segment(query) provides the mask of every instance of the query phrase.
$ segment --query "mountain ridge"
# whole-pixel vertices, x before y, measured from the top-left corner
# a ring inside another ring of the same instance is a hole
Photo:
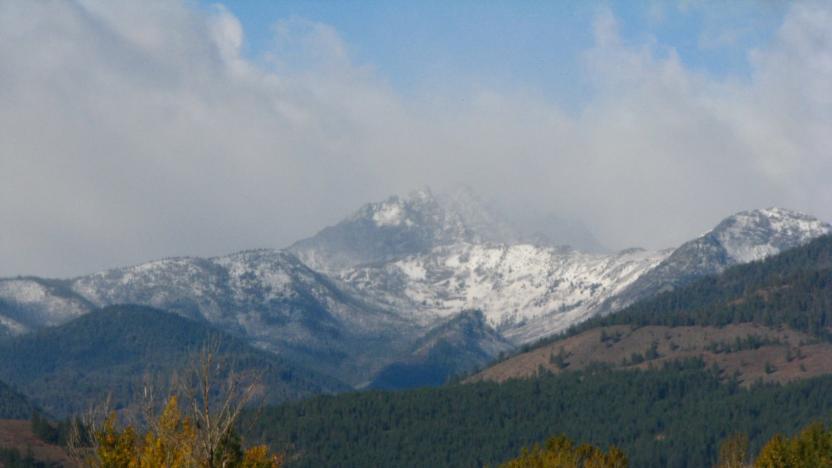
[[[719,366],[726,378],[738,378],[748,384],[757,380],[781,382],[832,373],[832,316],[828,310],[832,299],[832,235],[824,235],[806,244],[756,262],[736,265],[717,275],[712,275],[632,305],[612,315],[597,317],[578,325],[563,335],[548,340],[483,370],[469,380],[502,380],[536,376],[539,369],[555,372],[579,369],[598,363],[621,367],[659,366],[668,360],[696,357]]]
[[[392,365],[412,363],[422,340],[467,309],[482,311],[484,328],[470,350],[456,349],[461,364],[496,334],[516,346],[534,342],[588,319],[616,311],[636,301],[743,262],[801,245],[816,235],[832,232],[829,225],[809,216],[783,209],[748,210],[727,218],[704,235],[672,250],[654,251],[627,249],[613,254],[587,253],[570,248],[521,242],[486,203],[467,190],[451,195],[452,203],[424,188],[406,197],[392,197],[380,202],[367,204],[337,224],[286,249],[248,250],[211,258],[174,257],[63,280],[48,280],[34,277],[0,279],[0,335],[15,335],[57,325],[102,306],[129,302],[155,307],[216,326],[263,349],[359,387],[370,384],[378,373]],[[508,239],[515,243],[488,242],[476,232],[495,225],[494,238]],[[465,208],[447,209],[456,202]]]
[[[0,341],[0,379],[16,386],[36,404],[53,415],[80,414],[111,398],[115,409],[140,404],[137,399],[147,384],[146,378],[161,378],[163,384],[174,372],[181,371],[201,348],[211,343],[218,345],[216,359],[226,361],[235,367],[233,371],[241,374],[254,371],[262,375],[265,401],[280,402],[299,397],[346,390],[347,386],[330,377],[300,368],[275,355],[252,347],[244,341],[207,325],[180,316],[144,306],[120,305],[95,310],[59,326],[46,328],[21,336]]]

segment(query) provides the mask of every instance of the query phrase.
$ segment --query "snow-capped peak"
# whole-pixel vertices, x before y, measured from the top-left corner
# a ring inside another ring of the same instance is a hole
[[[742,211],[725,219],[707,234],[716,240],[722,245],[728,257],[738,263],[744,263],[762,259],[792,247],[803,244],[812,239],[832,232],[832,226],[804,213],[781,208],[771,207],[771,208]]]
[[[802,245],[817,237],[832,232],[830,225],[803,213],[780,208],[767,208],[739,212],[721,221],[716,227],[697,238],[687,242],[678,248],[655,268],[647,272],[639,278],[622,293],[605,305],[603,313],[613,311],[650,296],[679,287],[705,275],[717,274],[730,266],[759,260]]]
[[[427,251],[436,246],[471,240],[472,234],[459,215],[442,207],[428,187],[411,193],[406,197],[393,196],[383,201],[366,204],[349,217],[336,225],[324,229],[314,236],[296,243],[288,249],[314,269],[331,273],[361,264],[385,261]]]

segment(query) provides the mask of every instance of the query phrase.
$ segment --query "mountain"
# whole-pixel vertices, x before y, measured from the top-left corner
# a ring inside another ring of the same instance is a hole
[[[643,275],[607,305],[605,311],[613,311],[640,300],[689,283],[697,278],[718,273],[731,266],[756,261],[804,244],[815,238],[832,232],[832,226],[806,214],[780,208],[769,208],[741,212],[727,218],[706,234],[682,245],[655,268]]]
[[[337,278],[375,303],[387,308],[404,311],[418,321],[434,320],[455,315],[461,310],[478,309],[482,311],[488,323],[516,344],[531,341],[566,328],[591,316],[600,305],[662,260],[667,254],[634,249],[611,255],[586,254],[566,248],[539,247],[527,244],[516,245],[459,243],[435,248],[427,252],[384,263],[366,265],[343,271]]]
[[[155,307],[212,325],[301,366],[332,376],[359,388],[373,383],[379,375],[435,355],[417,352],[422,342],[467,310],[480,310],[484,321],[477,340],[461,341],[473,348],[439,353],[444,361],[456,354],[460,365],[439,366],[445,370],[465,368],[472,355],[481,356],[479,345],[496,337],[515,346],[537,341],[593,317],[616,311],[627,305],[733,265],[764,257],[799,245],[830,230],[830,226],[804,214],[779,209],[756,210],[732,215],[702,237],[669,251],[630,249],[615,253],[589,253],[544,242],[530,242],[526,226],[519,230],[493,206],[465,188],[436,196],[428,189],[364,206],[339,223],[284,250],[266,249],[245,251],[213,258],[169,258],[65,280],[30,278],[0,279],[0,335],[17,335],[60,324],[103,306],[130,303]],[[589,233],[577,228],[575,236],[586,239]]]
[[[54,326],[84,314],[93,309],[94,305],[83,297],[74,292],[66,280],[50,280],[33,277],[20,277],[11,279],[0,279],[0,325],[6,330],[6,334],[14,335],[24,333],[45,326]]]
[[[401,357],[408,360],[421,336],[428,332],[433,323],[417,323],[410,318],[366,301],[327,277],[308,268],[291,253],[277,250],[256,250],[208,259],[196,258],[170,258],[67,280],[46,280],[35,278],[19,278],[0,280],[0,291],[4,291],[0,311],[5,322],[16,324],[25,319],[25,325],[13,329],[16,334],[64,323],[99,307],[116,304],[141,304],[156,307],[214,326],[244,339],[260,348],[272,351],[298,365],[325,373],[356,386],[366,385],[378,371]]]
[[[605,317],[592,318],[568,334],[497,363],[461,383],[436,388],[393,392],[362,392],[296,402],[266,409],[251,433],[276,449],[290,452],[293,466],[324,466],[335,463],[356,465],[403,466],[413,459],[428,465],[496,465],[518,451],[518,447],[560,433],[601,446],[616,444],[631,456],[634,466],[713,466],[724,435],[739,431],[749,435],[752,454],[775,433],[794,431],[832,410],[832,235],[827,235],[759,261],[728,267],[724,272],[699,279]]]
[[[472,239],[474,234],[464,223],[460,214],[443,208],[429,189],[421,189],[403,198],[393,196],[384,201],[365,205],[352,215],[334,226],[327,227],[311,238],[300,241],[287,248],[305,263],[316,270],[330,272],[367,263],[381,262],[424,251],[436,246]]]
[[[462,243],[492,243],[509,245],[532,244],[548,247],[561,247],[569,245],[591,253],[605,251],[587,228],[577,221],[551,215],[543,216],[528,216],[521,220],[506,215],[465,185],[449,192],[436,195],[428,188],[415,191],[405,197],[393,196],[381,202],[367,204],[336,225],[325,228],[312,237],[297,242],[288,248],[306,264],[319,271],[334,273],[365,264],[382,263],[425,252],[437,247]]]
[[[62,295],[57,298],[51,295],[39,279],[20,279],[0,280],[0,290],[12,291],[3,298],[5,302],[25,311],[36,310],[40,300],[44,313],[32,313],[25,322],[32,328],[59,324],[98,307],[117,304],[142,304],[170,311],[191,319],[205,322],[302,365],[357,384],[366,380],[389,359],[408,348],[401,341],[403,335],[410,337],[418,333],[411,324],[393,314],[368,304],[342,289],[327,277],[310,269],[289,252],[276,250],[254,250],[213,258],[169,258],[130,267],[115,269],[69,280],[55,281]],[[71,308],[52,307],[65,297],[72,297]],[[49,319],[37,322],[43,316]]]
[[[577,370],[599,363],[622,367],[660,366],[667,361],[696,357],[720,368],[724,375],[748,384],[758,380],[782,382],[832,373],[832,261],[832,236],[828,235],[764,260],[729,268],[719,275],[713,275],[637,303],[615,314],[592,319],[579,325],[566,336],[553,340],[494,365],[477,374],[471,380],[503,380],[537,375],[540,368],[555,372]]]
[[[464,311],[442,324],[432,329],[417,342],[411,355],[387,366],[378,373],[370,384],[369,388],[390,389],[398,389],[440,385],[448,381],[452,377],[469,372],[491,362],[500,355],[513,349],[513,345],[487,325],[484,315],[479,311]]]
[[[528,343],[563,330],[590,317],[618,310],[626,305],[735,264],[751,261],[797,246],[831,230],[829,225],[804,214],[776,208],[743,212],[727,218],[706,234],[674,250],[652,252],[634,248],[616,253],[590,253],[552,245],[554,239],[572,238],[597,251],[604,250],[582,225],[547,216],[537,222],[538,240],[514,226],[522,224],[526,229],[536,223],[508,223],[498,211],[467,188],[436,196],[426,189],[403,199],[394,197],[382,203],[368,204],[343,222],[291,247],[301,258],[323,270],[349,290],[384,309],[393,310],[426,327],[471,308],[483,311],[488,324],[515,344]],[[425,241],[402,243],[403,233],[433,233],[415,237]],[[349,242],[361,238],[360,248]],[[368,248],[367,242],[375,246],[397,246]]]
[[[59,326],[47,328],[0,342],[0,378],[22,390],[37,405],[53,415],[80,414],[105,401],[110,395],[114,409],[120,409],[138,404],[148,376],[168,377],[188,364],[189,360],[207,342],[214,341],[220,344],[217,359],[232,363],[237,373],[257,372],[261,374],[266,401],[278,402],[310,395],[344,390],[349,387],[335,380],[298,367],[270,353],[255,349],[245,342],[204,324],[155,309],[141,306],[113,306],[93,311]]]

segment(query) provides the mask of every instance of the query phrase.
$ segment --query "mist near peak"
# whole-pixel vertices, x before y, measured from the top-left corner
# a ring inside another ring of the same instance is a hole
[[[242,53],[247,31],[223,6],[197,10],[188,2],[118,2],[86,0],[62,2],[0,2],[0,167],[0,215],[6,222],[0,242],[0,275],[33,274],[65,277],[172,255],[215,255],[247,248],[285,246],[339,220],[362,204],[427,184],[440,190],[466,183],[524,224],[545,232],[549,214],[580,221],[610,250],[636,245],[654,249],[679,245],[736,211],[767,206],[784,206],[832,219],[830,138],[832,82],[832,10],[826,3],[792,3],[770,45],[748,53],[753,67],[748,77],[715,77],[686,66],[672,48],[652,41],[621,41],[616,18],[607,10],[599,10],[583,62],[592,93],[578,111],[569,110],[527,88],[444,87],[435,84],[404,94],[395,89],[374,65],[354,60],[348,43],[329,25],[301,19],[280,20],[273,49],[255,61]]]

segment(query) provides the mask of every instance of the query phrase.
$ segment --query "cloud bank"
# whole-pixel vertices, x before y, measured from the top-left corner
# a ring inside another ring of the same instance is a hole
[[[751,77],[717,78],[686,68],[673,49],[654,42],[632,44],[621,39],[614,16],[601,9],[594,24],[595,43],[585,51],[584,62],[593,93],[579,111],[567,111],[531,89],[432,88],[403,96],[370,64],[355,62],[337,31],[327,25],[294,18],[276,23],[273,48],[254,61],[241,54],[246,34],[238,20],[220,5],[204,11],[184,2],[76,1],[0,2],[0,216],[0,275],[31,274],[66,276],[170,255],[216,255],[243,248],[280,247],[335,221],[364,202],[428,184],[439,190],[465,183],[510,209],[557,213],[582,218],[608,246],[667,247],[692,237],[735,210],[774,205],[792,207],[832,220],[832,34],[832,11],[825,5],[794,2],[771,44],[750,52]]]

